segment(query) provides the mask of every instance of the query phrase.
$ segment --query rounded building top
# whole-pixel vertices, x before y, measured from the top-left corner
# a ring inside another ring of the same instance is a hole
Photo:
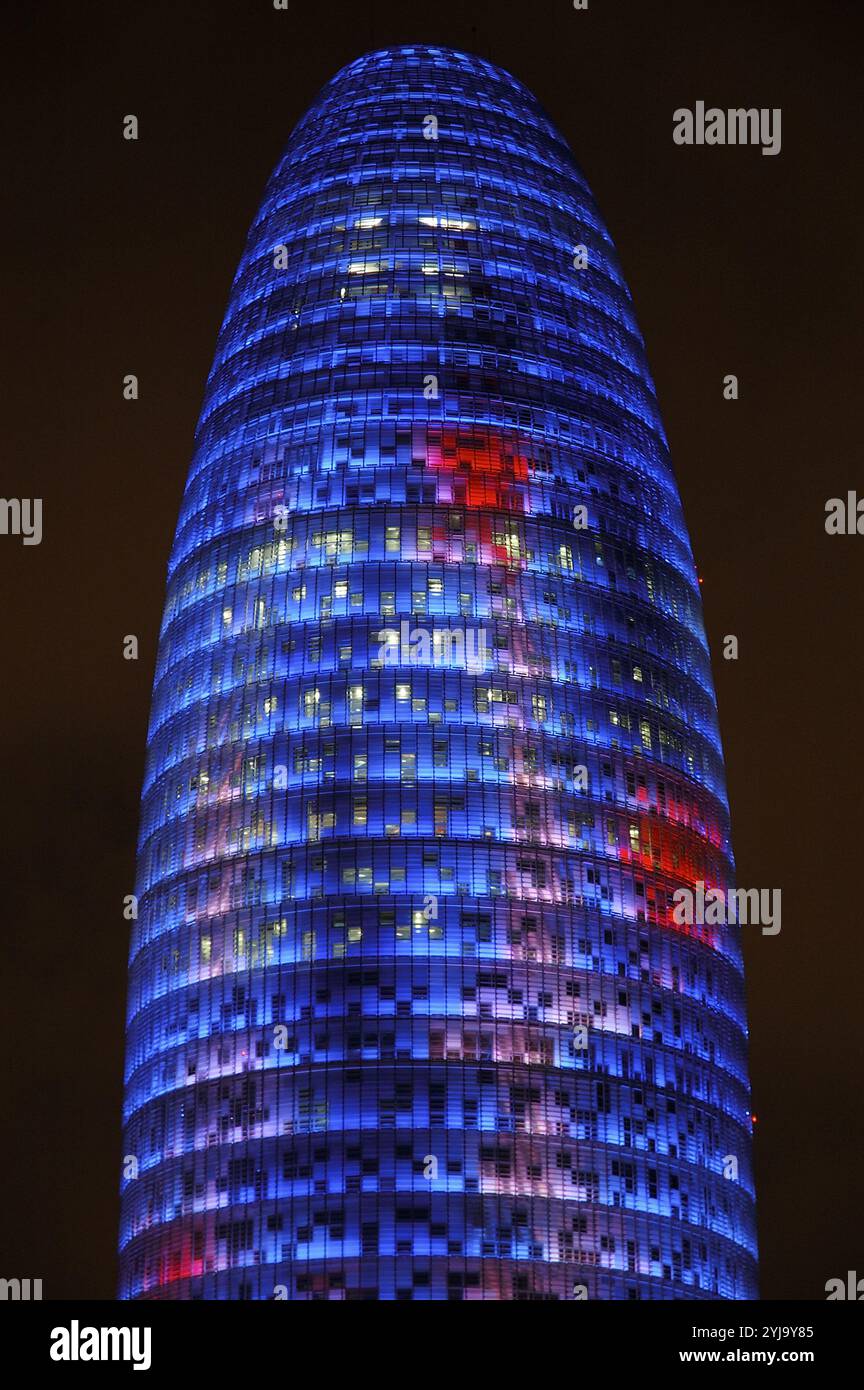
[[[519,89],[535,100],[529,89],[507,70],[480,55],[441,45],[408,44],[390,46],[370,51],[344,65],[330,81],[337,81],[347,74],[362,73],[377,69],[385,69],[395,63],[411,65],[433,71],[451,70],[475,73],[484,72]]]
[[[345,65],[323,86],[300,125],[314,116],[334,98],[349,90],[362,90],[368,97],[389,89],[410,100],[431,99],[441,101],[453,97],[472,105],[478,97],[483,107],[504,114],[530,113],[531,121],[559,143],[572,160],[569,148],[530,89],[507,70],[480,56],[444,46],[413,44],[392,46],[371,51]],[[519,98],[514,106],[512,97]]]

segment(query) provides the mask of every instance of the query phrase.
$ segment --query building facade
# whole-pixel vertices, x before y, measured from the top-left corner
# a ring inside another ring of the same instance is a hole
[[[128,1013],[120,1296],[166,1299],[731,1299],[757,1296],[754,1201],[740,936],[736,928],[676,925],[671,907],[676,887],[734,882],[722,757],[698,582],[639,329],[610,237],[570,150],[526,88],[489,62],[443,48],[401,47],[369,54],[339,72],[296,128],[268,184],[236,274],[207,387],[170,564],[148,736]]]

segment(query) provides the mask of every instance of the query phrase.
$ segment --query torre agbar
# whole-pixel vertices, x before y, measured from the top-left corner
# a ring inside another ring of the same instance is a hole
[[[633,304],[596,203],[564,140],[522,83],[489,62],[445,48],[406,46],[370,53],[339,71],[296,127],[266,188],[237,270],[210,372],[170,562],[149,729],[130,967],[123,1156],[121,1298],[310,1300],[739,1299],[758,1296],[740,927],[677,924],[675,889],[734,883],[723,765],[698,581]]]

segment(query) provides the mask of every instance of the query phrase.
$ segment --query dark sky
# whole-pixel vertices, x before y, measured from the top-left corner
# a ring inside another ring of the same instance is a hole
[[[861,457],[861,82],[855,2],[590,0],[586,13],[555,3],[291,4],[279,14],[268,0],[151,0],[139,5],[89,0],[86,5],[8,4],[3,171],[7,346],[3,496],[44,498],[44,540],[37,548],[0,535],[2,614],[2,809],[4,1122],[0,1275],[43,1278],[45,1298],[113,1296],[127,932],[120,908],[132,884],[147,715],[166,564],[207,371],[236,263],[267,176],[296,121],[338,67],[372,47],[420,40],[475,50],[510,69],[538,95],[584,167],[620,253],[648,349],[700,572],[719,699],[740,884],[783,889],[783,930],[778,938],[746,933],[763,1296],[823,1299],[826,1279],[864,1268],[861,1209],[862,773],[862,537],[826,536],[825,500],[864,485]],[[696,104],[782,108],[782,152],[772,159],[753,148],[679,148],[672,143],[672,111]],[[142,399],[122,401],[122,376],[138,373]],[[725,633],[739,636],[738,663],[719,658]],[[122,660],[122,637],[139,635],[141,661]],[[120,138],[127,112],[141,120],[137,145]],[[741,399],[723,401],[722,378],[737,373]]]

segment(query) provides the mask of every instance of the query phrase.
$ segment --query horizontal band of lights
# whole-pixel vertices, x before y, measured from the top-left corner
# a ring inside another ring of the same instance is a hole
[[[210,374],[171,560],[152,705],[130,964],[120,1291],[127,1298],[303,1299],[748,1298],[757,1290],[745,1017],[738,928],[676,924],[671,907],[677,887],[734,882],[723,766],[698,584],[642,341],[610,238],[568,149],[527,90],[493,64],[448,50],[407,46],[370,54],[339,72],[300,123],[269,183],[235,278]]]

